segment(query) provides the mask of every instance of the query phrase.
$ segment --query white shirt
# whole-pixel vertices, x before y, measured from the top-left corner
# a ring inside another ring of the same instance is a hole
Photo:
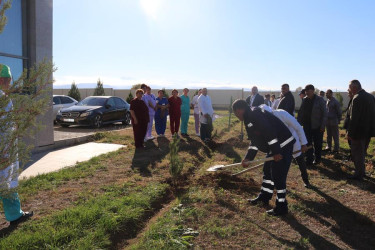
[[[191,102],[191,106],[192,104],[194,108],[194,114],[199,114],[199,109],[198,100],[199,96],[197,95],[195,95],[192,100]]]
[[[9,166],[2,170],[0,170],[0,188],[8,189],[17,187],[18,185],[18,175],[19,161],[17,160]],[[5,112],[8,112],[12,110],[13,106],[12,102],[11,100],[5,108]],[[0,98],[5,95],[3,91],[0,90]],[[0,119],[2,119],[1,116]]]
[[[278,106],[281,99],[282,98],[278,98],[274,100],[272,107],[273,110],[276,110]]]
[[[299,124],[297,120],[286,111],[281,109],[273,110],[268,106],[264,104],[263,104],[259,106],[263,110],[269,112],[273,114],[283,122],[288,128],[292,134],[296,141],[293,146],[293,152],[297,151],[301,149],[301,145],[305,145],[308,143],[303,129],[301,125]],[[295,158],[302,154],[300,152],[292,156]]]
[[[200,118],[199,117],[200,123],[207,124],[207,118],[203,116],[206,114],[210,115],[212,118],[214,111],[212,105],[211,99],[207,94],[206,96],[202,94],[201,94],[198,99],[199,112]]]

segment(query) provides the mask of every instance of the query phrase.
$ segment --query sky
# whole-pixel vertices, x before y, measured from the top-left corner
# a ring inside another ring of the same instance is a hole
[[[289,83],[291,90],[309,83],[322,90],[329,89],[347,91],[349,80],[358,79],[365,90],[375,91],[375,1],[369,0],[226,0],[54,0],[54,47],[53,51],[55,64],[58,69],[54,76],[56,81],[54,86],[76,83],[95,83],[99,77],[106,85],[118,88],[128,88],[134,84],[144,82],[155,88],[199,88],[204,86],[211,88],[242,88],[249,89],[255,85],[262,90],[279,90],[282,83]]]

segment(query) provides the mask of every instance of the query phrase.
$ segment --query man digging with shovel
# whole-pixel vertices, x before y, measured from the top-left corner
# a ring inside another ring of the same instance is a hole
[[[244,121],[248,137],[251,141],[248,151],[242,162],[242,167],[248,167],[250,161],[254,159],[259,150],[267,154],[267,157],[272,156],[274,161],[265,162],[263,170],[264,173],[261,191],[257,198],[248,201],[253,205],[261,203],[267,205],[273,195],[274,187],[277,192],[276,204],[275,208],[267,211],[268,214],[278,216],[283,215],[288,213],[286,197],[286,181],[289,168],[292,160],[293,146],[295,139],[287,127],[283,123],[283,122],[269,112],[265,112],[258,108],[250,108],[245,100],[236,100],[232,106],[233,111],[239,120]]]

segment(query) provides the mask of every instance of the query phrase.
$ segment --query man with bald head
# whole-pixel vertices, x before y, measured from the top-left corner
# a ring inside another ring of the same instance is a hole
[[[375,136],[375,100],[374,96],[368,93],[361,87],[361,83],[357,80],[352,80],[349,84],[349,91],[353,94],[353,98],[349,110],[348,133],[348,138],[351,142],[351,151],[352,159],[354,163],[355,167],[355,174],[349,177],[349,179],[362,180],[365,175],[365,158],[367,151],[368,146],[371,138]]]
[[[253,86],[251,92],[252,92],[250,96],[247,97],[246,101],[250,107],[256,107],[260,105],[265,103],[263,96],[261,96],[258,92],[258,88],[255,86]]]

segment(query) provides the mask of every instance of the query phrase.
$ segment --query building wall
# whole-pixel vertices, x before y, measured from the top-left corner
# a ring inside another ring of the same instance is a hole
[[[243,93],[241,89],[209,89],[208,94],[211,98],[214,108],[228,108],[232,97],[233,100],[240,99],[243,94],[244,99],[250,95],[250,91],[243,91]],[[112,95],[120,97],[126,100],[131,90],[134,97],[135,95],[135,90],[123,89],[113,89],[105,88],[105,95]],[[93,94],[94,90],[95,89],[79,89],[82,99]],[[69,90],[70,89],[54,89],[53,92],[54,95],[67,95]],[[296,109],[298,110],[301,104],[301,100],[297,92],[292,92],[294,96],[296,104]],[[343,107],[347,107],[349,100],[346,92],[339,92],[343,98]],[[260,94],[264,96],[266,94],[272,94],[279,95],[279,91],[261,91]],[[188,96],[192,97],[197,90],[198,89],[190,89]],[[173,89],[166,89],[166,91],[170,96]],[[153,94],[157,95],[157,90],[152,90]],[[182,89],[178,89],[179,93],[182,94]]]

